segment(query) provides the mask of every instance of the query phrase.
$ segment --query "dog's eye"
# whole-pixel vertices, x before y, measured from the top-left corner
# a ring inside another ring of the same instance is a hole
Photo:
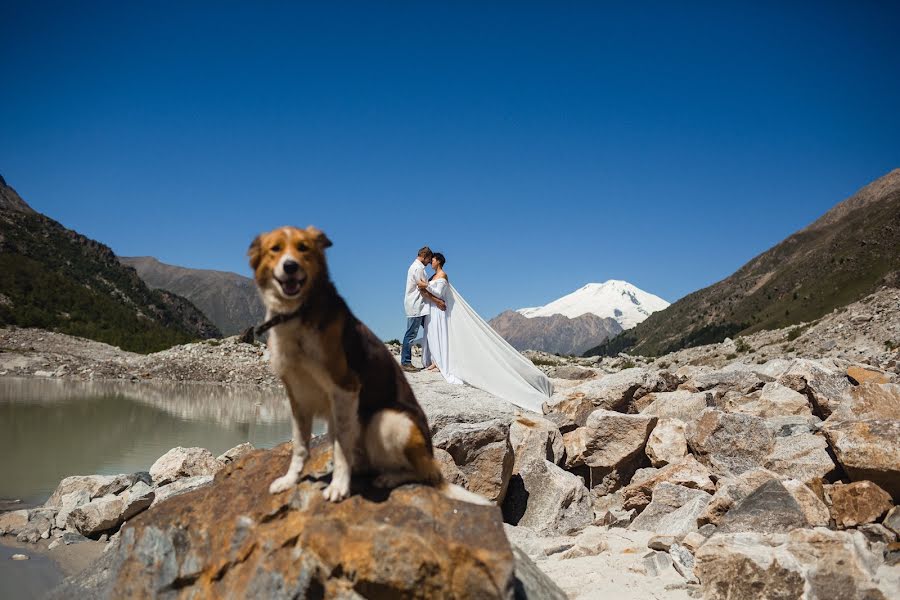
[[[297,244],[297,250],[301,252],[305,252],[308,250],[308,246],[306,244],[301,242]]]
[[[270,250],[272,252],[280,252],[281,250],[281,246],[279,245],[274,245],[276,246],[272,246]]]

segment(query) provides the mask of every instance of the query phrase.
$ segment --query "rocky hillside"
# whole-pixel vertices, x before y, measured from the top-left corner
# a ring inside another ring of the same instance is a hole
[[[516,311],[507,310],[491,320],[489,324],[517,350],[538,350],[555,354],[580,355],[600,342],[618,334],[623,329],[614,318],[602,318],[590,313],[571,318],[561,315],[527,317]]]
[[[248,327],[261,323],[264,319],[265,309],[259,297],[253,280],[234,273],[221,271],[192,269],[165,264],[152,257],[118,257],[121,263],[135,269],[142,280],[151,288],[167,290],[189,299],[194,304],[226,335],[238,334]]]
[[[814,320],[834,309],[858,300],[883,285],[900,286],[900,184],[900,169],[896,169],[837,205],[815,222],[749,262],[728,278],[683,298],[665,310],[654,314],[641,324],[587,353],[613,355],[624,350],[634,354],[659,355],[682,348],[720,341],[727,338]]]
[[[97,340],[138,352],[154,351],[191,340],[220,336],[218,329],[189,301],[173,293],[149,289],[132,270],[121,265],[109,247],[69,229],[30,208],[11,187],[0,181],[0,324],[49,329]]]

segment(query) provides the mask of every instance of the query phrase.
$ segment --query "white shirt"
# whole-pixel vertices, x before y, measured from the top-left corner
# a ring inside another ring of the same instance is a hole
[[[425,267],[417,257],[409,268],[407,276],[404,300],[404,308],[407,317],[418,317],[428,314],[429,310],[429,305],[425,302],[418,288],[417,281],[426,279],[425,274]]]

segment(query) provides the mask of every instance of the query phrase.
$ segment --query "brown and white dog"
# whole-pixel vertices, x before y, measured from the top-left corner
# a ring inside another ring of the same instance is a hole
[[[268,342],[273,370],[284,383],[292,410],[292,459],[287,473],[270,484],[270,494],[288,490],[298,482],[308,454],[313,416],[325,417],[333,447],[333,478],[322,494],[335,503],[349,496],[351,472],[371,469],[379,474],[374,483],[381,487],[391,487],[414,480],[435,486],[449,497],[480,504],[490,504],[486,499],[444,481],[434,458],[428,422],[398,364],[382,342],[352,314],[330,280],[324,250],[332,244],[325,234],[312,226],[302,229],[286,226],[261,235],[252,242],[248,253],[258,287],[267,310],[267,324],[271,328]]]

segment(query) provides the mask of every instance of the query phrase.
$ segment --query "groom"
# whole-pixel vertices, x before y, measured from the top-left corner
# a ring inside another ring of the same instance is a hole
[[[407,318],[407,329],[402,342],[401,359],[401,368],[405,371],[415,372],[419,370],[411,364],[411,344],[418,334],[419,328],[424,326],[425,316],[428,312],[430,306],[425,302],[423,294],[418,287],[418,282],[426,280],[425,271],[425,265],[430,263],[433,253],[427,245],[419,250],[417,257],[409,268],[407,275],[404,299],[404,307]]]

